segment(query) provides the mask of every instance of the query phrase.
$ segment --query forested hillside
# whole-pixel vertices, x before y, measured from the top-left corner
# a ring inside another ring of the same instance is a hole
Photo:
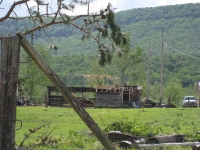
[[[199,37],[200,33],[199,21],[200,11],[200,4],[199,3],[195,4],[186,4],[180,5],[164,6],[149,8],[142,8],[134,9],[123,11],[116,13],[116,20],[122,29],[126,33],[130,33],[132,40],[132,46],[138,46],[138,45],[142,48],[147,49],[148,45],[147,45],[149,37],[151,40],[151,45],[152,49],[160,50],[161,46],[161,35],[163,31],[170,37],[185,44],[194,46],[198,46]],[[58,55],[78,53],[91,53],[96,54],[97,50],[96,43],[91,40],[84,42],[80,40],[83,33],[75,28],[69,25],[56,25],[45,30],[51,38],[52,37],[53,42],[59,47],[59,51]],[[8,35],[15,34],[17,31],[13,24],[20,27],[21,32],[29,28],[29,20],[25,21],[20,21],[18,22],[10,20],[5,22],[0,23],[1,26],[0,31],[0,35]],[[44,34],[41,30],[41,32],[34,33],[36,38],[42,43],[50,44],[50,39],[46,37],[45,39],[41,39],[40,37],[44,38]],[[174,42],[165,36],[165,40],[168,42]],[[78,20],[79,24],[83,24],[83,20]],[[189,50],[183,46],[185,51]],[[178,44],[174,45],[178,47]]]
[[[165,97],[168,97],[169,89],[167,88],[170,84],[173,87],[178,87],[181,92],[178,99],[185,94],[194,94],[194,83],[200,79],[200,70],[199,66],[200,62],[199,55],[200,57],[200,3],[195,4],[189,4],[165,6],[150,8],[140,8],[123,11],[116,13],[116,21],[121,26],[122,31],[130,35],[131,41],[131,46],[134,48],[139,47],[144,50],[142,64],[137,66],[133,64],[125,73],[125,81],[129,84],[143,85],[143,96],[145,96],[146,79],[147,71],[147,52],[150,47],[151,51],[150,72],[149,78],[151,87],[150,94],[154,99],[158,99],[159,95],[160,69],[161,64],[160,55],[163,43],[164,49],[164,85],[168,91],[165,91]],[[52,56],[50,64],[55,71],[61,78],[67,86],[93,86],[94,84],[105,83],[110,84],[119,83],[121,73],[119,68],[117,68],[114,62],[103,68],[99,66],[97,62],[98,58],[98,53],[97,44],[91,39],[83,41],[81,39],[82,33],[76,29],[68,25],[58,25],[45,29],[51,39],[45,36],[42,31],[34,33],[35,34],[33,43],[44,45],[47,47],[51,44],[51,41],[58,46],[58,50],[48,50]],[[20,27],[22,31],[29,27],[28,20],[25,22],[15,22],[11,20],[0,24],[0,32],[2,36],[13,34],[17,32],[14,27],[11,27],[13,23]],[[186,90],[180,89],[184,87],[191,87]],[[86,75],[93,75],[97,77],[95,78],[90,77]],[[104,79],[99,77],[104,74]],[[79,20],[81,25],[82,20]]]

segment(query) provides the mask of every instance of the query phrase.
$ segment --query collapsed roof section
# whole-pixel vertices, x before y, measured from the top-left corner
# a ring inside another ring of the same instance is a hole
[[[119,92],[124,91],[126,90],[131,92],[129,93],[138,93],[142,94],[142,86],[138,86],[122,85],[99,85],[93,88],[96,90],[94,91],[99,92],[112,92],[121,93]]]
[[[142,95],[142,86],[138,86],[122,85],[124,86],[120,85],[99,85],[94,87],[68,87],[71,92],[114,92],[119,93],[120,91],[124,91],[126,90],[131,92],[132,93],[141,93]],[[55,86],[47,86],[48,91],[51,92],[56,92],[58,91]]]

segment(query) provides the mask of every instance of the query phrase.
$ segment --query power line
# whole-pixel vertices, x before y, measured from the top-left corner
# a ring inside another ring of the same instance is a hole
[[[175,42],[179,43],[185,46],[190,47],[197,49],[200,49],[200,47],[194,46],[187,44],[184,43],[176,40],[169,36],[165,34],[164,34],[166,37],[174,41]]]
[[[193,56],[182,52],[172,47],[165,42],[163,43],[165,44],[171,49],[183,55],[194,58],[198,58],[199,60],[200,57]]]

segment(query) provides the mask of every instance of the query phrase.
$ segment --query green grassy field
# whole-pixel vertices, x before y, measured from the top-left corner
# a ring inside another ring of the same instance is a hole
[[[103,109],[97,108],[86,108],[86,110],[99,126],[103,131],[107,125],[113,122],[127,118],[130,120],[137,120],[137,122],[143,124],[147,124],[155,128],[160,128],[160,132],[162,132],[162,134],[181,133],[189,135],[193,135],[200,131],[200,125],[199,127],[200,121],[199,117],[200,115],[200,108],[148,108],[126,109],[117,109],[101,108]],[[51,107],[47,108],[43,107],[17,107],[17,119],[22,121],[22,128],[16,131],[16,143],[19,144],[23,139],[25,133],[28,133],[28,130],[39,126],[45,122],[50,122],[50,127],[48,129],[56,127],[55,128],[52,133],[55,136],[60,137],[64,137],[70,132],[89,132],[89,129],[87,127],[72,108],[55,108]],[[37,138],[38,134],[33,134],[25,143],[27,144],[33,141]],[[19,128],[20,124],[17,120],[16,125],[16,128]],[[192,138],[194,141],[195,139],[193,136]]]

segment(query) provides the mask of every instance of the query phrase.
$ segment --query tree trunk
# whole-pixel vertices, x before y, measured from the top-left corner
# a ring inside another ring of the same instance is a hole
[[[2,37],[1,44],[1,61],[0,82],[0,132],[0,149],[3,150],[14,150],[15,148],[15,129],[16,113],[16,109],[17,93],[16,95],[18,79],[19,61],[20,46],[19,45],[19,39],[18,35],[13,37]]]

